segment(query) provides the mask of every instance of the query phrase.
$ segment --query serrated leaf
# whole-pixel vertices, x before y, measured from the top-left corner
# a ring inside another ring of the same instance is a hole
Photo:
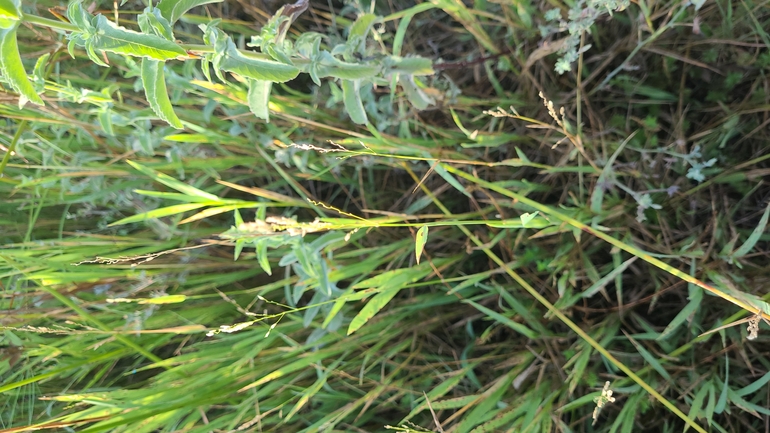
[[[270,60],[247,57],[239,51],[231,39],[229,37],[226,42],[226,47],[218,64],[221,69],[232,72],[247,78],[277,82],[285,82],[294,79],[299,73],[299,69],[293,65],[289,65]]]
[[[164,68],[165,62],[152,59],[144,58],[141,64],[141,76],[146,98],[155,114],[160,118],[176,129],[183,129],[184,127],[179,119],[174,112],[173,107],[168,96],[164,73]]]
[[[350,335],[365,324],[391,300],[400,290],[400,288],[395,288],[377,294],[370,300],[352,320],[347,331],[347,335]]]
[[[137,57],[143,57],[158,60],[166,60],[187,55],[186,51],[173,42],[157,36],[141,33],[121,27],[108,20],[104,15],[97,15],[95,24],[96,34],[90,39],[92,48],[104,51]]]
[[[43,101],[35,90],[25,71],[18,48],[16,36],[16,24],[12,27],[7,29],[0,29],[0,72],[13,89],[20,94],[23,98],[20,98],[19,105],[23,106],[24,98],[34,103],[38,105],[44,105]]]
[[[357,124],[367,124],[367,116],[361,100],[360,91],[360,80],[342,80],[343,99],[345,108],[352,121]]]
[[[21,9],[21,4],[20,0],[0,0],[0,19],[5,19],[11,21],[18,21],[21,17],[22,12]]]
[[[428,226],[422,226],[418,231],[416,236],[415,243],[415,249],[416,261],[419,265],[421,256],[428,238]]]
[[[172,24],[184,15],[188,11],[193,8],[199,6],[212,3],[218,3],[223,0],[161,0],[156,6],[164,17]]]
[[[247,102],[251,112],[255,114],[258,118],[262,119],[269,123],[269,98],[272,86],[272,82],[263,80],[253,80],[253,79],[248,82]]]

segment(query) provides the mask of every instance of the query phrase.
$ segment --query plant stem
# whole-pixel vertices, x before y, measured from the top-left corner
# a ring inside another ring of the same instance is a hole
[[[2,177],[5,168],[9,161],[22,134],[26,127],[27,120],[22,120],[19,124],[16,132],[13,137],[3,158],[0,162],[0,177]]]
[[[75,25],[68,23],[64,22],[41,17],[36,15],[26,14],[22,14],[22,21],[28,23],[46,27],[65,32],[75,32],[79,30]]]

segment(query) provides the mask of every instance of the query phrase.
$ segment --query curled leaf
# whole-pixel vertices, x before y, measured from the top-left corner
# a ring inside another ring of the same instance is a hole
[[[146,98],[155,114],[160,118],[176,129],[182,129],[184,128],[181,122],[174,112],[173,107],[168,96],[164,73],[164,68],[165,62],[146,58],[142,59],[141,70],[142,83],[145,91]]]
[[[21,95],[19,103],[21,108],[27,100],[39,105],[44,105],[43,101],[37,93],[34,87],[29,79],[23,66],[17,43],[16,34],[17,24],[10,28],[4,29],[0,29],[0,72],[13,89]]]
[[[367,116],[363,106],[360,94],[360,80],[342,80],[343,99],[345,108],[353,122],[357,124],[367,124]]]

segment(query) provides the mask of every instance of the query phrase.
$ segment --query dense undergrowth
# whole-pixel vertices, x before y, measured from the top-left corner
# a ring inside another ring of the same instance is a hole
[[[63,3],[42,0],[21,3],[0,0],[0,27],[14,28],[30,87],[14,82],[10,40],[3,35],[3,83],[0,144],[0,285],[3,289],[0,350],[0,427],[9,432],[33,430],[155,432],[298,431],[595,432],[763,431],[770,416],[768,335],[760,321],[768,317],[768,193],[770,101],[770,7],[754,0],[682,2],[459,1],[297,2],[275,15],[283,3],[233,0],[178,11],[169,4],[192,5],[202,1],[166,2],[162,14],[138,16],[148,6],[142,1]],[[103,51],[114,20],[122,26],[164,39],[170,53],[181,43],[183,53],[166,61],[118,54],[126,45]],[[32,101],[20,108],[18,92]],[[266,55],[248,54],[252,43]]]

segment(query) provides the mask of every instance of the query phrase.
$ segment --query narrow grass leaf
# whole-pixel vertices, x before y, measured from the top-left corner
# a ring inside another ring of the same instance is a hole
[[[92,47],[99,50],[137,57],[151,58],[157,60],[167,60],[187,56],[187,52],[175,43],[160,37],[141,33],[121,27],[108,20],[104,15],[97,15],[95,28],[98,34],[92,38]]]
[[[179,181],[163,173],[158,172],[150,168],[130,160],[126,162],[140,172],[156,181],[185,194],[202,198],[215,202],[221,202],[221,199],[215,195],[206,192]]]
[[[715,385],[714,380],[709,380],[707,387],[708,389],[708,400],[703,415],[707,420],[709,426],[711,426],[716,404]]]
[[[17,44],[16,34],[17,24],[13,24],[10,28],[0,29],[0,71],[5,79],[15,91],[21,95],[18,106],[22,107],[27,99],[37,105],[44,105],[43,101],[37,93],[24,68]]]
[[[272,82],[263,80],[257,80],[251,79],[248,83],[247,102],[250,110],[255,116],[268,122],[269,122],[269,100],[272,84]]]
[[[421,256],[428,238],[428,226],[422,226],[418,231],[416,236],[415,243],[415,251],[416,261],[419,265]]]
[[[436,402],[431,402],[431,407],[435,410],[452,409],[464,407],[478,400],[481,397],[478,395],[468,395],[449,399]]]
[[[347,335],[350,335],[363,326],[389,302],[397,295],[401,288],[396,288],[381,292],[374,296],[361,310],[352,320],[347,331]]]
[[[183,125],[175,113],[167,92],[164,71],[165,62],[147,58],[143,58],[141,65],[141,75],[147,101],[152,109],[159,118],[165,121],[171,126],[177,129],[184,129]]]
[[[725,354],[725,373],[724,380],[721,392],[716,404],[714,411],[715,414],[720,414],[726,409],[728,397],[728,393],[730,389],[728,385],[729,381],[729,359],[727,358],[727,354]]]
[[[669,381],[671,380],[671,376],[669,374],[656,358],[646,350],[643,345],[639,344],[636,340],[624,331],[623,332],[629,340],[649,365],[665,379]]]
[[[770,204],[769,202],[757,226],[744,244],[736,250],[730,255],[730,259],[732,260],[740,258],[744,256],[751,251],[759,240],[766,228],[770,214]]]
[[[194,196],[192,196],[180,193],[175,193],[159,191],[139,190],[133,190],[133,192],[142,195],[164,199],[177,201],[188,202],[210,202],[209,198],[205,198]]]
[[[429,409],[428,402],[431,402],[431,407],[435,408],[433,401],[443,396],[457,386],[465,377],[466,373],[477,365],[474,363],[455,372],[447,379],[432,389],[427,394],[427,401],[424,400],[416,407],[399,423],[402,424],[412,418],[423,410]]]
[[[688,413],[688,418],[695,419],[700,416],[703,404],[706,396],[708,395],[709,387],[704,385],[699,388],[690,406],[690,410]],[[689,431],[689,426],[685,425],[684,432]]]
[[[229,204],[230,205],[212,207],[195,214],[179,222],[180,225],[185,224],[207,218],[241,208],[254,208],[262,205],[258,203],[254,203],[244,202],[245,203]],[[209,205],[213,205],[213,203],[207,202],[205,203]]]
[[[275,370],[256,381],[239,389],[238,392],[242,392],[284,376],[295,371],[297,371],[312,365],[327,358],[338,354],[346,350],[348,347],[341,347],[338,345],[325,350],[321,350],[316,352],[305,352],[308,354],[299,359]]]
[[[444,180],[456,189],[465,195],[471,198],[471,196],[458,180],[447,171],[443,163],[439,162],[434,165],[435,172],[441,176]]]
[[[467,299],[462,301],[474,307],[474,308],[487,315],[494,320],[531,339],[537,339],[539,335],[524,325],[516,322],[486,307],[471,300]]]
[[[591,196],[591,203],[590,207],[591,211],[597,214],[601,213],[604,194],[606,187],[612,179],[614,174],[613,164],[626,145],[638,132],[637,130],[626,138],[618,147],[606,163],[597,181]]]
[[[184,15],[188,11],[193,8],[199,6],[212,3],[218,3],[224,0],[161,0],[156,6],[164,17],[172,24]]]
[[[638,259],[638,257],[634,256],[624,262],[619,266],[613,269],[581,294],[581,297],[588,298],[592,296],[598,292],[608,284],[612,280],[621,275],[627,268],[627,267]]]
[[[182,204],[165,207],[127,217],[119,220],[108,225],[108,227],[112,227],[132,223],[144,221],[155,218],[159,218],[179,214],[206,206],[206,203],[189,203],[187,204]]]
[[[690,300],[686,306],[680,311],[661,333],[657,340],[663,340],[667,338],[682,324],[698,309],[703,298],[703,290],[695,287],[691,294]]]
[[[756,392],[765,386],[770,380],[770,371],[760,378],[749,385],[739,390],[735,391],[735,394],[741,397],[745,396],[752,393]]]
[[[460,433],[465,433],[469,431],[487,414],[497,406],[503,395],[511,385],[512,380],[510,372],[498,379],[496,383],[491,386],[488,390],[483,393],[483,396],[478,403],[463,420],[457,426],[453,431]]]
[[[352,121],[357,124],[367,124],[367,116],[361,100],[360,91],[360,80],[342,80],[343,99],[345,108]]]

